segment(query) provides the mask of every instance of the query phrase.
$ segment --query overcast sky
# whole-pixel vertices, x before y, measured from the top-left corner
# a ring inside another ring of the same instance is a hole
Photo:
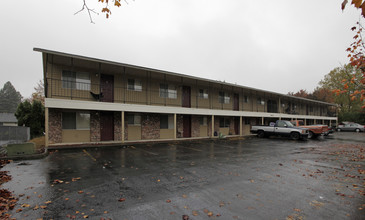
[[[136,65],[233,83],[286,94],[290,91],[297,92],[300,88],[311,92],[317,86],[319,81],[334,68],[344,64],[348,61],[345,50],[352,42],[353,33],[350,29],[359,19],[360,12],[349,6],[343,13],[340,8],[342,0],[309,0],[305,1],[291,0],[158,0],[130,0],[127,6],[122,0],[122,8],[112,8],[112,16],[105,20],[105,15],[93,16],[95,24],[91,24],[86,12],[74,15],[82,6],[82,0],[19,0],[1,2],[0,24],[1,66],[0,88],[9,80],[25,99],[30,96],[38,81],[43,78],[41,53],[32,51],[35,47]],[[92,8],[101,9],[96,0],[86,0]]]

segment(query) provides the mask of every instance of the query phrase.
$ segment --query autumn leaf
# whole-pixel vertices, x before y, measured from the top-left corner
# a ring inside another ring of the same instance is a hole
[[[126,201],[126,199],[125,198],[121,198],[117,201],[122,202]]]
[[[362,5],[362,0],[352,0],[352,5],[353,3],[355,7],[358,8]]]
[[[198,211],[194,210],[192,212],[193,217],[194,216],[198,216],[199,215]]]
[[[171,200],[169,198],[167,201],[166,199],[166,203],[171,203]]]

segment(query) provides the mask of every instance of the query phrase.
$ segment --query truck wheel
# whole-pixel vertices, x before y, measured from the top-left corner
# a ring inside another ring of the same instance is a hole
[[[260,138],[264,138],[265,136],[265,132],[263,131],[258,131],[257,136]]]
[[[290,136],[292,138],[290,139],[297,140],[300,138],[300,137],[299,133],[295,132],[292,132]]]
[[[309,131],[308,135],[308,139],[310,139],[314,138],[314,133],[311,131]]]

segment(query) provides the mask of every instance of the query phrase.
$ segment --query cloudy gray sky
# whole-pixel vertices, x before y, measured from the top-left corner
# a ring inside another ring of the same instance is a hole
[[[342,0],[309,0],[305,1],[291,0],[166,0],[130,0],[128,5],[124,4],[119,8],[112,8],[112,17],[106,20],[104,15],[93,16],[95,24],[91,24],[86,12],[74,15],[82,6],[82,0],[19,0],[15,1],[2,1],[0,17],[1,70],[0,87],[9,80],[24,97],[29,97],[38,81],[42,78],[42,65],[41,54],[32,50],[36,47],[52,50],[164,70],[233,83],[281,93],[303,89],[312,91],[321,79],[334,68],[344,64],[348,61],[345,50],[352,42],[353,34],[350,29],[359,18],[359,12],[349,6],[343,13],[340,8]],[[102,10],[95,0],[86,0],[93,9]]]

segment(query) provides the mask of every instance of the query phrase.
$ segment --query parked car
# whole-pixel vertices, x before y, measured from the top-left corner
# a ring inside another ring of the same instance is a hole
[[[329,130],[328,125],[320,125],[322,124],[314,125],[304,125],[304,121],[302,120],[292,120],[291,123],[295,126],[301,127],[304,128],[308,128],[309,130],[308,138],[310,139],[313,138],[313,139],[318,137],[319,136],[323,135],[326,136],[330,133],[330,128]]]
[[[260,125],[252,126],[251,131],[251,133],[256,133],[259,138],[267,137],[272,135],[279,136],[285,136],[295,140],[302,139],[307,139],[308,135],[308,129],[306,128],[296,127],[289,121],[279,120],[275,122],[277,123],[270,123],[270,125]]]
[[[352,123],[354,122],[351,123],[339,124],[337,128],[337,131],[351,131],[360,132],[360,131],[364,132],[365,130],[365,126],[363,125],[357,124],[359,123]]]

